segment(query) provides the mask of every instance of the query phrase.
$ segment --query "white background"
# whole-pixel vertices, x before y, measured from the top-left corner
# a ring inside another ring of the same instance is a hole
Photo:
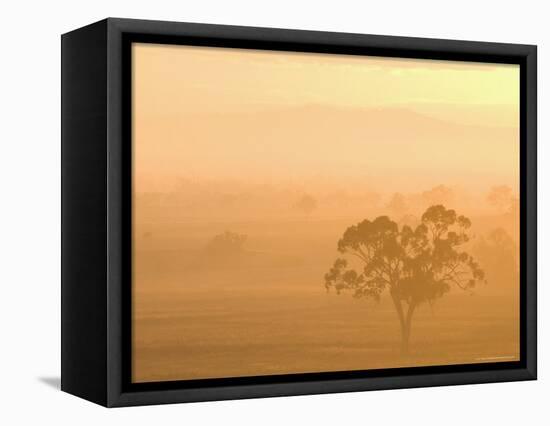
[[[546,76],[550,75],[548,13],[544,1],[380,1],[285,1],[203,0],[170,2],[161,0],[135,1],[22,1],[2,4],[0,71],[0,147],[0,200],[0,284],[0,422],[5,425],[43,423],[96,425],[119,424],[291,424],[405,424],[410,425],[549,424],[550,373],[544,358],[548,356],[549,342],[547,291],[545,285],[549,280],[548,253],[550,206],[548,196],[550,166],[547,119],[550,113]],[[282,398],[115,409],[108,410],[59,391],[60,327],[60,34],[108,16],[335,31],[537,44],[539,48],[539,277],[539,381],[530,382]]]

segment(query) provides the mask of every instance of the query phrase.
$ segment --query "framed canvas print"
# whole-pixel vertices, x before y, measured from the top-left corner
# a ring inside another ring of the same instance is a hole
[[[107,406],[118,406],[536,379],[536,46],[117,19],[107,19],[62,36],[62,390]]]

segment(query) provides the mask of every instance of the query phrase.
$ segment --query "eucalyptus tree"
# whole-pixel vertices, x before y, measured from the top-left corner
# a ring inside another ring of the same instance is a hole
[[[389,293],[399,320],[401,335],[401,349],[403,353],[408,353],[411,330],[411,325],[416,308],[423,303],[431,303],[447,294],[453,285],[462,290],[470,290],[484,279],[484,273],[474,258],[463,249],[470,239],[468,231],[472,223],[469,219],[442,205],[433,205],[425,211],[418,226],[399,225],[386,216],[381,216],[371,221],[365,220],[348,228],[338,242],[337,249],[343,256],[337,259],[325,277],[326,290],[334,289],[337,293],[350,292],[357,298],[367,298],[379,301],[385,291]]]

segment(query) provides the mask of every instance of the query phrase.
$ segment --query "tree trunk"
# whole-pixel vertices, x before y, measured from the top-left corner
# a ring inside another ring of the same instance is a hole
[[[408,349],[408,337],[406,331],[406,321],[401,301],[392,291],[391,296],[397,313],[400,325],[401,333],[401,353],[403,354],[407,353]]]
[[[411,327],[412,319],[416,304],[412,302],[409,303],[406,315],[405,315],[401,301],[395,294],[391,294],[393,302],[397,312],[400,324],[401,334],[401,351],[402,355],[408,355],[409,351],[409,344],[411,331]]]
[[[416,305],[411,302],[408,307],[407,314],[403,321],[401,325],[401,332],[402,336],[401,345],[401,351],[403,355],[409,355],[409,344],[410,340],[412,319],[413,315]]]

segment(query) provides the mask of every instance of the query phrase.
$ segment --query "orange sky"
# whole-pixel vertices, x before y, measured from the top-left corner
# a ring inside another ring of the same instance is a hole
[[[402,224],[416,222],[428,204],[443,202],[475,220],[475,231],[480,236],[499,226],[515,238],[519,232],[517,217],[489,205],[486,194],[493,185],[509,185],[517,195],[519,178],[519,70],[517,66],[199,47],[134,44],[133,49],[133,202],[132,379],[139,382],[170,380],[482,362],[489,359],[518,359],[518,280],[513,261],[487,263],[487,296],[475,297],[459,293],[416,310],[412,336],[418,352],[412,358],[399,356],[399,323],[389,298],[383,296],[381,308],[346,295],[326,294],[323,277],[338,256],[337,243],[350,224],[385,213]],[[236,251],[211,250],[227,230],[245,244]],[[451,187],[453,196],[433,201],[422,192],[440,185]],[[298,207],[305,194],[312,196],[317,208],[308,213]],[[390,205],[393,192],[407,193],[404,207]]]
[[[485,190],[494,184],[508,184],[517,191],[519,171],[519,66],[509,65],[369,57],[145,44],[133,44],[133,126],[135,165],[138,175],[136,191],[155,190],[178,178],[211,179],[241,179],[272,183],[318,179],[339,182],[367,182],[376,189],[408,191],[441,183]]]

